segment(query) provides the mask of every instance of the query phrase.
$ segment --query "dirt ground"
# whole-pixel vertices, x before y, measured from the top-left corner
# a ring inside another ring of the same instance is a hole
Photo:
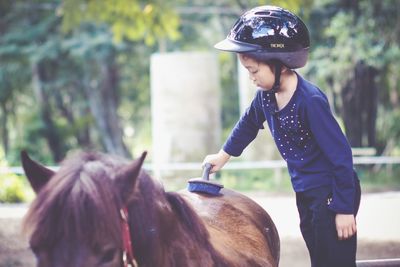
[[[400,258],[400,214],[397,209],[400,205],[400,192],[377,194],[368,194],[363,197],[358,219],[358,230],[359,235],[357,259],[363,260],[370,259]],[[295,204],[292,196],[265,196],[253,195],[252,198],[268,211],[277,226],[281,241],[280,267],[310,267],[308,253],[299,232]],[[21,235],[21,218],[26,210],[26,206],[10,206],[0,205],[0,267],[31,267],[35,266],[35,262],[34,257],[30,251],[27,242]]]
[[[20,219],[14,218],[10,219],[0,219],[0,267],[31,267],[35,266],[35,262],[34,257],[30,251],[27,242],[20,236]],[[309,266],[309,262],[307,252],[302,240],[290,238],[285,238],[281,240],[281,256],[280,267],[304,267]],[[369,242],[360,240],[358,250],[358,258],[363,259],[390,258],[399,257],[400,247],[400,242]]]

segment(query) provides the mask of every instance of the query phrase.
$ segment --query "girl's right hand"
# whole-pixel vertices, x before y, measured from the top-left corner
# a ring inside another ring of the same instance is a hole
[[[212,166],[211,171],[209,172],[213,173],[219,171],[225,164],[230,158],[231,156],[221,149],[217,154],[213,154],[207,155],[203,161],[202,166],[203,166],[203,168],[206,163],[210,163]]]

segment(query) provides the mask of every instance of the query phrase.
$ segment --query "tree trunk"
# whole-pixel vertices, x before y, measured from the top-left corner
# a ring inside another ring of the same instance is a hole
[[[56,91],[55,96],[56,104],[58,109],[61,113],[63,117],[67,120],[70,126],[76,125],[77,123],[76,118],[80,119],[86,116],[89,112],[88,108],[76,107],[65,105],[63,101],[63,97],[60,91]],[[76,129],[75,136],[80,148],[91,148],[92,146],[91,142],[89,129],[89,125],[79,126],[79,129]],[[76,88],[74,88],[73,92],[68,94],[72,101],[79,101],[71,94],[76,94],[80,91]],[[79,94],[81,98],[85,98],[85,95]]]
[[[38,107],[40,117],[44,125],[44,134],[47,142],[52,154],[54,161],[58,162],[62,160],[64,156],[62,143],[58,135],[57,130],[55,126],[51,116],[52,112],[49,104],[48,97],[46,93],[43,88],[43,83],[46,79],[45,71],[43,65],[39,63],[35,63],[32,67],[32,85],[36,99],[36,103]]]
[[[7,155],[9,148],[9,136],[7,124],[8,120],[8,113],[6,105],[6,103],[2,103],[1,106],[2,113],[3,113],[1,117],[1,128],[2,144],[4,152]]]
[[[377,87],[375,83],[375,79],[377,72],[374,68],[365,64],[365,63],[361,61],[356,64],[353,77],[342,90],[342,98],[343,106],[342,113],[346,130],[346,134],[352,147],[365,147],[367,146],[374,147],[376,142],[376,127],[377,105]]]
[[[90,105],[90,109],[100,133],[99,134],[106,151],[110,153],[120,155],[128,158],[130,155],[123,141],[123,133],[120,125],[120,121],[117,114],[118,100],[118,95],[117,91],[118,85],[118,71],[117,66],[114,60],[114,54],[112,53],[107,59],[100,63],[99,69],[97,73],[97,77],[93,77],[90,82],[86,82],[86,93]]]

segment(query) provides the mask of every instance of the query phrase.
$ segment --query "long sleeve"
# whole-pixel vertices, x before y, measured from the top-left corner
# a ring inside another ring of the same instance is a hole
[[[264,128],[263,123],[265,119],[264,113],[260,107],[261,105],[261,101],[260,92],[258,92],[251,104],[244,113],[236,124],[226,141],[222,149],[227,153],[233,156],[240,156],[243,151],[247,146],[250,143],[254,140],[257,135],[259,130]]]
[[[315,95],[308,99],[306,107],[307,111],[306,112],[310,129],[318,145],[333,167],[333,172],[334,176],[332,188],[332,201],[329,208],[337,213],[350,214],[354,213],[354,197],[355,193],[354,174],[351,149],[349,144],[332,113],[329,107],[328,100],[319,95]]]

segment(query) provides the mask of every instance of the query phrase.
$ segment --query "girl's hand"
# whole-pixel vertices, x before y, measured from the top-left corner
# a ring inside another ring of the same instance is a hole
[[[336,226],[336,228],[338,235],[339,240],[343,240],[347,239],[351,237],[355,234],[357,230],[356,223],[354,216],[355,215],[349,214],[336,214],[335,220]]]
[[[205,163],[209,163],[212,165],[211,172],[212,173],[216,172],[221,169],[230,158],[231,156],[221,149],[217,154],[215,154],[207,155],[203,161],[202,166],[206,165],[205,164]]]

